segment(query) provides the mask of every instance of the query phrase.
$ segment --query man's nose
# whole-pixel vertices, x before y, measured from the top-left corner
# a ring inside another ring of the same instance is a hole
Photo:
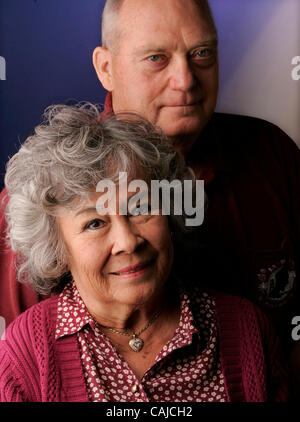
[[[112,255],[116,255],[120,253],[130,254],[136,251],[138,247],[144,243],[144,239],[137,231],[134,225],[128,220],[126,222],[125,218],[124,220],[118,223],[114,230],[112,234],[113,240],[113,244],[111,252]]]
[[[196,83],[196,79],[192,69],[189,62],[187,58],[181,58],[174,60],[170,67],[170,87],[175,90],[188,91],[192,89]]]

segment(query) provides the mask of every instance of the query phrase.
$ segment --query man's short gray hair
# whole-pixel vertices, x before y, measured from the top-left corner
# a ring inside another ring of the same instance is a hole
[[[17,154],[12,157],[7,166],[5,181],[9,197],[8,205],[5,210],[8,223],[8,236],[13,250],[22,257],[19,267],[18,274],[20,281],[30,280],[37,292],[45,294],[55,291],[69,274],[67,266],[67,256],[57,223],[58,209],[81,205],[77,200],[87,198],[94,192],[99,181],[106,179],[118,180],[119,172],[127,172],[129,180],[144,175],[144,180],[183,180],[185,169],[184,158],[176,152],[160,130],[144,119],[132,114],[124,114],[110,117],[102,121],[98,108],[91,104],[85,103],[73,106],[59,105],[51,106],[46,110],[44,122],[35,128],[34,134],[27,139]]]
[[[115,42],[121,35],[117,28],[117,23],[118,15],[123,4],[127,0],[106,0],[106,1],[102,15],[102,43],[103,47],[111,49],[115,46]],[[212,11],[208,0],[193,0],[199,7],[207,20],[210,26],[211,26],[217,39],[217,30],[214,19]]]

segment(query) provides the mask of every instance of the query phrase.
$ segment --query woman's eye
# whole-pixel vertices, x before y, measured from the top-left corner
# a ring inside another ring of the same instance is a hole
[[[102,227],[106,224],[105,223],[103,220],[97,219],[93,219],[95,220],[90,221],[84,226],[84,230],[97,230],[97,229]]]
[[[142,204],[139,206],[132,208],[129,213],[131,217],[139,216],[144,215],[150,215],[151,213],[151,209],[150,204],[146,203],[144,204]]]

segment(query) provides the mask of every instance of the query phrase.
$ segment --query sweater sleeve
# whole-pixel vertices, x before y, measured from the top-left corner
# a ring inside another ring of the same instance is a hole
[[[5,341],[2,339],[0,349],[0,402],[22,402],[26,401],[25,399],[24,390],[22,386],[20,375],[17,370],[16,362],[14,362],[9,355],[5,346]]]
[[[277,401],[286,402],[289,398],[290,384],[288,376],[287,365],[278,339],[269,320],[256,305],[243,298],[230,296],[215,292],[217,317],[218,321],[221,360],[231,401],[260,402],[272,402]]]
[[[6,241],[6,234],[7,228],[4,210],[9,199],[7,195],[6,188],[0,194],[0,316],[4,318],[7,326],[24,311],[33,305],[39,302],[40,298],[34,291],[31,285],[21,283],[17,281],[17,278],[15,264],[15,255]]]
[[[265,357],[267,374],[266,375],[268,397],[268,401],[277,402],[286,402],[290,396],[290,382],[288,374],[287,360],[282,348],[279,340],[269,319],[255,306],[255,311],[257,315],[259,326],[261,330],[261,334]]]
[[[43,330],[39,320],[44,320],[42,312],[39,312],[40,308],[39,303],[21,315],[9,326],[5,332],[5,339],[0,341],[0,397],[2,402],[37,402],[42,401],[41,388],[41,383],[42,375],[39,363],[44,367],[41,356],[44,356],[43,351],[45,347],[47,331]],[[37,350],[37,341],[39,345]]]
[[[282,348],[278,337],[268,317],[255,305],[245,299],[239,298],[240,304],[239,309],[241,325],[242,345],[241,353],[243,370],[245,374],[246,383],[250,396],[254,397],[254,402],[256,397],[263,397],[262,401],[275,402],[287,402],[290,396],[290,383],[287,366],[287,360]]]

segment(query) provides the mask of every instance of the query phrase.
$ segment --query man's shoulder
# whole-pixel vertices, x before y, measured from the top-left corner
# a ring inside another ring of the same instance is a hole
[[[267,164],[267,171],[271,174],[276,175],[280,169],[288,168],[291,162],[300,163],[300,150],[294,141],[282,130],[274,124],[258,118],[246,116],[221,113],[214,113],[210,121],[200,137],[196,147],[201,150],[202,145],[206,145],[208,155],[217,158],[217,165],[233,171],[251,167],[260,167],[264,172]]]
[[[296,143],[279,127],[275,124],[260,118],[250,116],[221,113],[214,113],[208,126],[216,133],[219,138],[227,143],[231,142],[245,148],[249,147],[253,148],[258,147],[262,148],[267,146],[272,149],[290,148],[294,151],[298,149]]]
[[[278,126],[271,122],[264,119],[252,116],[235,114],[229,113],[215,112],[212,117],[211,122],[217,124],[222,125],[223,128],[234,129],[240,129],[247,128],[251,130],[267,130],[265,131],[271,130],[280,131],[284,133]]]

